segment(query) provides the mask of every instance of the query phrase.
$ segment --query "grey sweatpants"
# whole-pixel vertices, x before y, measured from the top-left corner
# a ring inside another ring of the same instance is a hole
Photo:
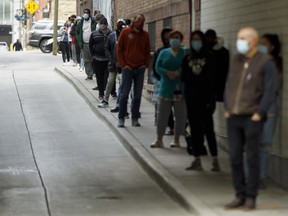
[[[157,126],[157,135],[163,136],[165,133],[168,122],[169,116],[171,112],[171,108],[173,107],[175,119],[175,134],[180,135],[184,132],[187,119],[187,113],[185,100],[175,101],[169,101],[161,99],[159,101],[159,110]]]

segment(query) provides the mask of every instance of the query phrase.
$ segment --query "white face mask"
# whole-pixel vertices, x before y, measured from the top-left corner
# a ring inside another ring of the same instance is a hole
[[[238,39],[236,43],[236,45],[238,53],[243,54],[243,55],[247,54],[250,49],[249,44],[250,43],[246,40],[242,39]]]
[[[89,19],[89,14],[85,13],[84,12],[83,17],[85,20]]]

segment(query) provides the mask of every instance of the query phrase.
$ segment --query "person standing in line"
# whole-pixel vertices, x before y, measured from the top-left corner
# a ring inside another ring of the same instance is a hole
[[[260,170],[260,136],[263,128],[263,124],[270,107],[275,99],[276,85],[276,78],[277,70],[271,57],[258,51],[258,42],[259,38],[258,33],[253,27],[244,27],[238,31],[236,46],[239,54],[235,56],[231,62],[225,91],[224,96],[224,101],[225,111],[224,115],[227,120],[229,149],[233,183],[235,193],[235,197],[232,201],[225,205],[225,209],[236,209],[240,207],[245,210],[252,210],[256,208],[256,199],[258,194],[258,190]],[[248,168],[248,174],[245,176],[243,156],[244,150],[246,151]]]
[[[203,170],[200,157],[203,144],[204,137],[205,135],[212,158],[212,166],[211,171],[220,171],[220,167],[218,161],[218,155],[216,138],[214,130],[213,114],[215,110],[216,105],[215,82],[215,58],[213,54],[207,46],[205,36],[202,31],[195,31],[191,33],[190,40],[190,44],[191,50],[190,54],[185,57],[182,64],[182,72],[181,77],[185,85],[185,95],[191,139],[189,141],[191,146],[193,146],[193,153],[194,159],[191,164],[192,165],[185,170]]]
[[[171,27],[165,27],[161,32],[161,38],[163,46],[157,49],[154,54],[153,65],[153,70],[154,86],[154,90],[152,98],[155,105],[155,125],[157,125],[159,109],[159,101],[158,99],[160,87],[160,82],[161,76],[157,73],[156,66],[156,62],[159,55],[162,50],[170,47],[169,38],[168,36],[172,29]],[[172,109],[171,112],[169,116],[168,125],[169,130],[167,133],[167,135],[174,135],[174,117]]]
[[[147,32],[143,30],[145,20],[145,16],[142,14],[138,14],[140,15],[135,16],[133,22],[129,28],[123,29],[120,35],[117,46],[117,54],[119,66],[122,70],[121,90],[121,94],[119,104],[118,123],[118,127],[125,127],[125,117],[127,113],[127,104],[128,98],[131,88],[133,81],[133,97],[131,106],[132,120],[132,126],[137,127],[141,126],[138,120],[140,116],[140,112],[139,112],[141,101],[144,78],[145,71],[149,64],[150,58],[150,45],[149,36]]]
[[[83,17],[79,23],[77,24],[76,33],[76,39],[80,47],[82,56],[84,61],[85,72],[87,76],[86,80],[93,80],[93,71],[92,62],[93,58],[90,53],[89,46],[89,42],[91,33],[96,29],[96,23],[93,17],[91,17],[89,9],[84,9],[83,12]]]
[[[61,36],[60,41],[60,46],[62,54],[63,66],[71,64],[70,63],[70,54],[69,43],[71,40],[70,33],[69,35],[69,30],[65,25],[61,27],[59,31],[59,35]]]
[[[117,26],[115,31],[108,36],[108,39],[105,45],[105,51],[106,55],[109,59],[108,68],[109,75],[108,77],[108,81],[106,86],[105,95],[103,101],[97,107],[104,108],[109,106],[108,100],[109,102],[109,97],[112,92],[113,88],[115,87],[116,77],[120,69],[118,66],[116,52],[116,47],[120,33],[125,26],[124,20],[122,19],[118,19],[117,22]]]
[[[153,148],[161,148],[164,146],[163,141],[163,136],[165,132],[167,125],[169,116],[173,106],[175,118],[175,130],[174,141],[170,145],[171,148],[179,148],[180,144],[179,140],[180,136],[184,132],[185,128],[185,124],[187,119],[186,111],[186,107],[184,97],[184,83],[182,82],[180,77],[182,70],[181,66],[183,58],[186,54],[187,50],[180,46],[183,39],[183,34],[176,30],[174,30],[169,33],[168,39],[169,37],[170,48],[163,49],[160,53],[157,59],[155,67],[157,72],[161,77],[160,81],[159,102],[159,114],[157,124],[157,138],[154,142],[150,147]]]
[[[99,95],[99,99],[101,102],[104,98],[104,93],[106,86],[108,74],[107,69],[108,64],[109,60],[105,53],[105,45],[111,32],[108,28],[108,24],[107,20],[104,16],[100,21],[99,26],[99,30],[97,30],[93,31],[90,37],[89,44],[89,46],[90,52],[94,59],[92,64],[93,66],[93,71],[95,72],[96,78],[96,82],[98,87]]]
[[[13,50],[16,51],[23,51],[22,45],[20,41],[19,40],[18,38],[17,40],[13,45]]]
[[[229,57],[230,59],[228,48],[227,50],[224,46],[224,42],[223,38],[219,37],[217,37],[215,30],[211,29],[210,29],[205,32],[205,36],[207,43],[208,49],[214,54],[215,62],[215,80],[216,100],[218,102],[223,102],[223,98],[226,81],[227,76],[229,67]]]
[[[260,39],[258,48],[261,53],[267,54],[271,55],[276,66],[277,70],[276,89],[275,98],[269,109],[267,114],[267,118],[264,124],[260,142],[260,174],[259,189],[264,189],[267,187],[267,183],[266,183],[269,158],[269,155],[271,148],[276,127],[278,113],[278,109],[279,97],[282,91],[283,78],[283,74],[282,57],[280,56],[281,46],[278,35],[274,34],[264,34]]]

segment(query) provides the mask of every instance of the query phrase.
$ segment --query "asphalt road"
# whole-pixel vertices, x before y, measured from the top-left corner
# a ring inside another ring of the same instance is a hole
[[[0,216],[51,216],[88,216],[92,215],[159,216],[176,216],[189,215],[186,211],[169,199],[146,174],[127,152],[109,129],[89,108],[84,101],[67,81],[54,71],[55,65],[62,65],[61,57],[34,51],[32,52],[24,52],[0,53],[0,197]]]

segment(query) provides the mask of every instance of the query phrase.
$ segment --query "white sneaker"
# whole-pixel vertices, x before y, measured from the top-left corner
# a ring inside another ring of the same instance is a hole
[[[64,61],[62,65],[65,66],[68,64],[65,62]]]

